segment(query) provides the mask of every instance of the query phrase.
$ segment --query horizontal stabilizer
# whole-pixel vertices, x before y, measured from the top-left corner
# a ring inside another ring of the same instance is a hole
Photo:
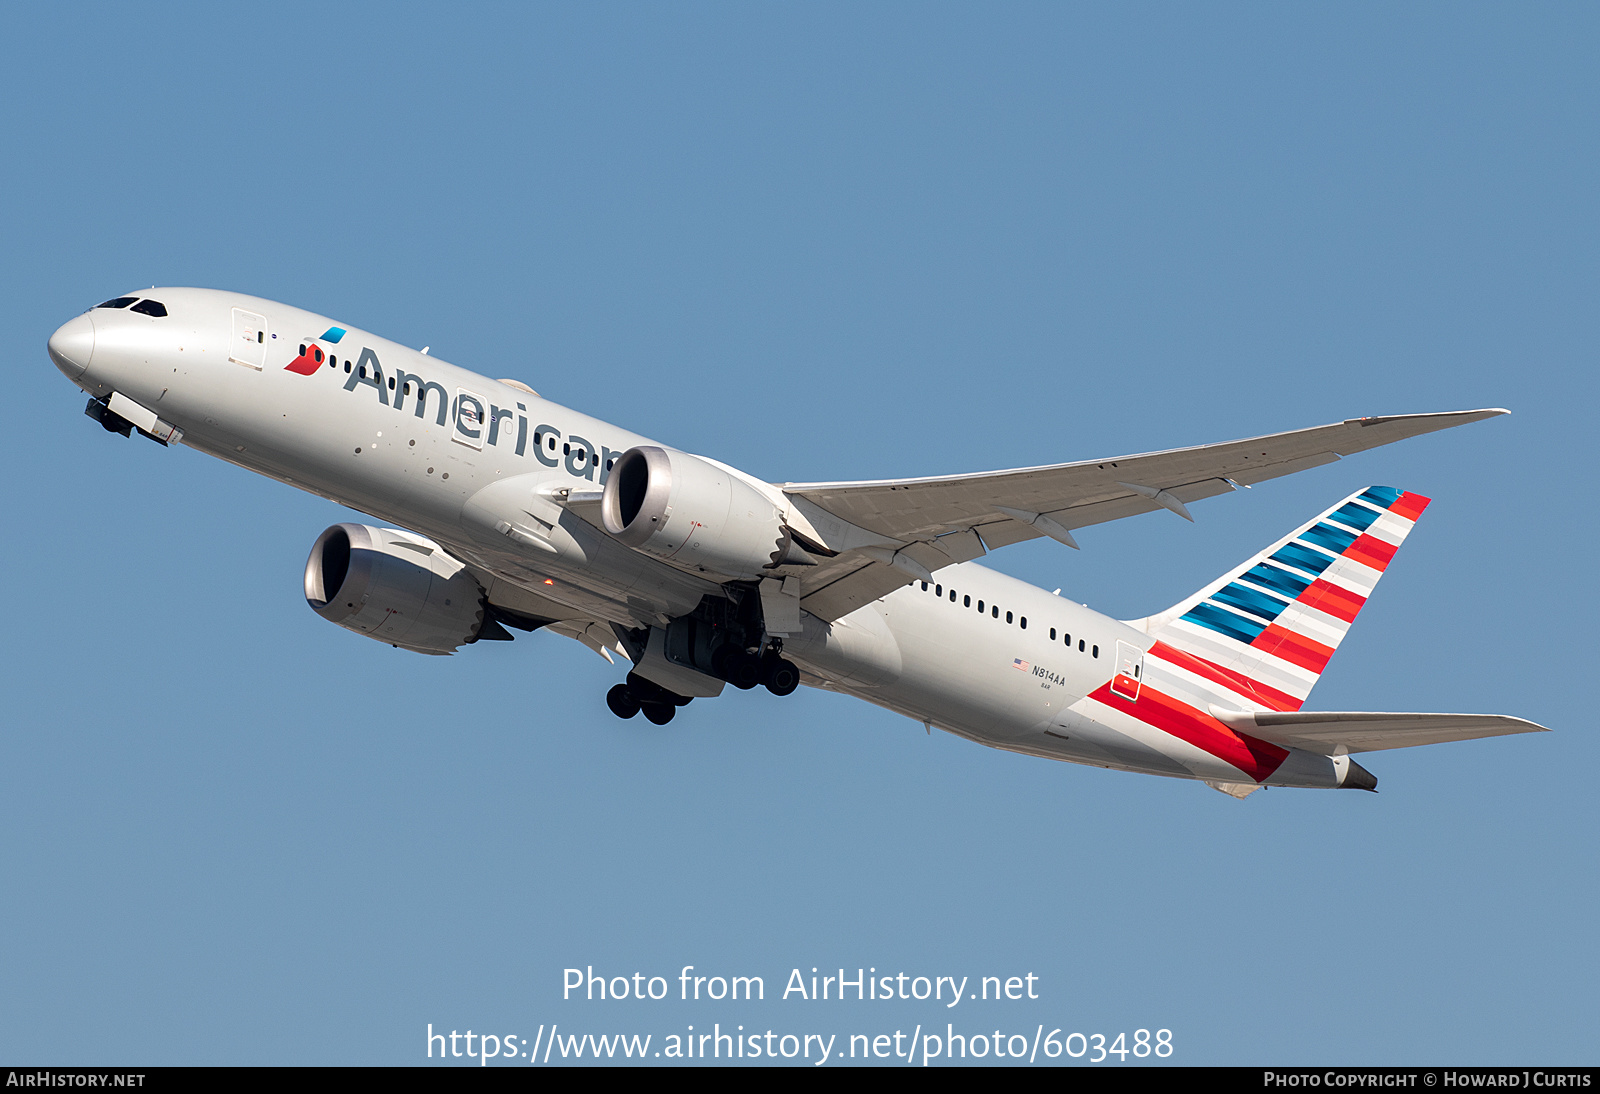
[[[1496,715],[1433,713],[1236,711],[1213,705],[1210,713],[1232,729],[1272,743],[1335,756],[1341,748],[1348,753],[1390,749],[1530,732],[1546,732],[1548,728],[1520,718]]]

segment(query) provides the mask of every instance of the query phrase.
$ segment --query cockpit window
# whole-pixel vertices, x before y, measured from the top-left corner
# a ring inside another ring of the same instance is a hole
[[[164,305],[157,301],[150,299],[144,299],[132,307],[131,311],[155,317],[166,317],[168,313]]]
[[[96,306],[97,308],[118,309],[125,308],[136,301],[139,298],[128,296],[130,297],[121,297],[109,300]]]

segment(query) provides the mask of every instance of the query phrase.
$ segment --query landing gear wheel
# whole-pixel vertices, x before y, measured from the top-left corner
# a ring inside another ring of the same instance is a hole
[[[761,660],[756,656],[743,651],[737,651],[727,658],[728,682],[740,690],[749,690],[757,686],[762,682],[763,668]]]
[[[647,720],[656,725],[665,725],[672,720],[676,712],[676,706],[669,704],[651,702],[642,704],[640,708]]]
[[[786,696],[796,690],[800,682],[799,670],[792,662],[780,657],[766,659],[763,663],[763,682],[769,691],[778,696]]]
[[[618,717],[624,719],[631,719],[641,711],[641,704],[625,684],[617,684],[607,692],[606,701],[608,708]]]

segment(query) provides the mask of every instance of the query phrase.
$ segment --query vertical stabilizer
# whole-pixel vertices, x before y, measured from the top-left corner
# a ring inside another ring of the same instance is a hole
[[[1216,693],[1219,704],[1242,709],[1294,711],[1300,708],[1399,547],[1431,499],[1387,487],[1372,486],[1347,499],[1166,612],[1129,622],[1158,640],[1147,655],[1167,662],[1196,684]]]

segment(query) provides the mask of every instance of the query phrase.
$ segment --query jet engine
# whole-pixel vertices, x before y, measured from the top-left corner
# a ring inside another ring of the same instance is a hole
[[[306,565],[303,591],[312,609],[323,618],[355,632],[392,645],[425,654],[449,655],[462,645],[478,641],[486,624],[496,627],[485,607],[485,592],[467,569],[431,540],[407,532],[342,522],[327,529],[315,542]]]
[[[771,575],[771,568],[795,557],[809,560],[792,541],[780,512],[763,492],[723,467],[696,456],[652,446],[630,448],[618,458],[605,484],[600,512],[605,530],[623,544],[665,561],[735,580],[749,580]]]

